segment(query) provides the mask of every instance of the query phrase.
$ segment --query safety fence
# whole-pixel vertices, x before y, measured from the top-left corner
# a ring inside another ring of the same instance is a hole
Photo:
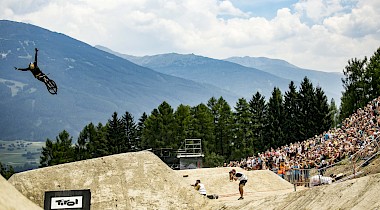
[[[339,182],[354,178],[362,173],[360,170],[371,162],[374,158],[380,154],[380,138],[378,137],[374,139],[369,143],[365,145],[362,145],[360,149],[354,154],[347,158],[338,162],[319,169],[314,168],[312,169],[292,169],[285,171],[284,175],[280,174],[278,175],[294,185],[295,191],[298,186],[307,187],[311,187],[326,184],[330,184],[334,182]]]
[[[378,155],[380,151],[380,146],[379,148],[380,142],[380,136],[371,141],[368,145],[366,145],[361,149],[351,156],[351,161],[355,169],[354,173],[358,171],[360,171],[361,168],[367,165],[371,161]]]
[[[331,174],[327,176],[329,168],[323,168],[321,169],[292,169],[285,172],[285,175],[283,175],[283,178],[294,185],[294,187],[295,191],[297,187],[312,187],[321,185],[326,184],[330,184],[344,177],[344,175],[342,174],[335,175],[331,176]]]

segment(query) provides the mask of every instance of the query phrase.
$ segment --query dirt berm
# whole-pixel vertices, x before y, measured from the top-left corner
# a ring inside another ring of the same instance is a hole
[[[15,210],[19,209],[21,210],[23,209],[28,210],[42,210],[42,208],[38,206],[29,200],[24,196],[0,175],[0,209],[3,210]]]
[[[156,156],[150,152],[142,151],[144,152],[128,153],[115,155],[38,169],[16,174],[11,177],[8,181],[29,199],[43,208],[45,191],[72,190],[91,189],[91,209],[94,210],[118,209],[122,210],[135,209],[200,209],[207,204],[207,200],[205,199],[191,188],[181,181],[181,177],[171,169]]]
[[[237,181],[229,182],[229,172],[233,168],[225,168],[221,167],[219,168],[209,168],[186,170],[180,170],[175,172],[179,174],[183,177],[183,181],[189,185],[195,183],[195,180],[200,180],[206,186],[207,194],[217,194],[222,199],[227,199],[236,200],[240,197],[238,185],[240,183]],[[277,193],[282,192],[290,192],[294,191],[294,186],[269,170],[264,170],[246,171],[239,168],[235,168],[237,172],[242,172],[248,176],[248,181],[244,189],[245,195],[253,195],[258,196],[267,194],[267,192],[271,192],[276,191]]]
[[[237,209],[242,210],[261,209],[269,210],[273,209],[284,210],[304,210],[302,209],[309,210],[322,210],[329,209],[333,210],[340,209],[355,210],[380,209],[380,174],[373,174],[365,177],[347,181],[342,183],[338,183],[330,185],[321,186],[290,193],[280,194],[273,192],[264,197],[257,197],[253,195],[245,199],[241,202],[236,201],[230,202],[216,203],[206,208],[207,210],[220,209]]]

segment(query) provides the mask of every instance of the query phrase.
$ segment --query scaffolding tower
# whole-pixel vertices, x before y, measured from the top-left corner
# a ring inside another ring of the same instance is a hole
[[[185,139],[183,148],[178,149],[177,154],[177,158],[181,159],[180,160],[180,169],[187,169],[202,168],[202,162],[204,155],[202,151],[201,139]]]

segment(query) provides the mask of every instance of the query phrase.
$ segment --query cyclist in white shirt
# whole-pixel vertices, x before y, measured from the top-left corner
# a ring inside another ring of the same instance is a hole
[[[202,184],[200,180],[196,180],[196,183],[193,185],[196,190],[199,191],[200,194],[206,196],[206,189],[204,185],[205,184]]]
[[[239,180],[239,190],[241,197],[237,200],[241,200],[244,199],[243,194],[244,193],[243,188],[247,182],[248,181],[248,177],[244,174],[240,172],[236,172],[235,168],[234,170],[233,168],[229,173],[230,177],[230,181],[237,180]]]

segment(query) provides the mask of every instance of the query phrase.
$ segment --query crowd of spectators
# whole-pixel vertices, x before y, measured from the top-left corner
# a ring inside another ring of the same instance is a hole
[[[290,171],[296,171],[292,176],[308,178],[309,174],[302,174],[305,176],[299,176],[300,171],[309,171],[301,169],[309,169],[313,168],[318,169],[323,173],[323,168],[330,166],[344,159],[353,157],[357,152],[362,157],[369,157],[378,152],[379,146],[376,140],[379,135],[380,117],[380,96],[374,99],[363,108],[359,108],[354,114],[344,120],[339,128],[333,128],[319,135],[313,137],[306,140],[289,144],[276,149],[272,148],[271,149],[252,157],[248,157],[239,161],[232,161],[224,166],[233,167],[240,167],[249,170],[269,169],[285,179],[289,180],[290,176]]]

